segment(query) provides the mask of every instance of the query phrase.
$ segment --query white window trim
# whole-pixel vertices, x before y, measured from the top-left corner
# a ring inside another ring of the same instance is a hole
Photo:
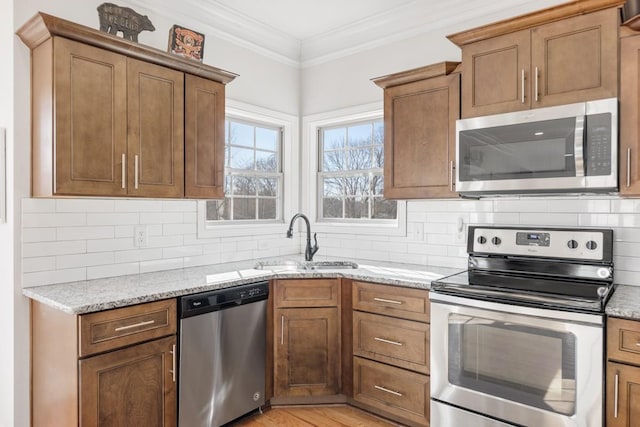
[[[355,221],[335,222],[325,219],[318,222],[318,204],[317,200],[318,190],[317,180],[318,170],[318,133],[320,128],[342,123],[355,122],[383,118],[383,102],[377,102],[328,112],[305,116],[303,120],[303,130],[302,163],[304,172],[301,177],[302,188],[301,205],[303,212],[308,212],[313,231],[336,233],[375,235],[406,236],[406,201],[397,200],[397,223],[380,223],[376,222],[368,223]]]
[[[285,221],[295,214],[294,203],[297,199],[300,187],[297,177],[300,176],[299,153],[299,124],[298,117],[245,103],[238,101],[227,99],[226,104],[225,114],[237,118],[263,123],[277,127],[281,127],[283,131],[281,146],[282,153],[283,187],[281,191],[283,202],[281,219],[276,221],[258,221],[254,222],[244,221],[232,221],[207,226],[206,215],[206,200],[199,200],[197,209],[198,219],[198,228],[197,232],[198,238],[208,238],[277,233],[287,231],[283,227]]]

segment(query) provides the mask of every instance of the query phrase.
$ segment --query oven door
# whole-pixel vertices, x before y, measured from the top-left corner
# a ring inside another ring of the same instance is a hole
[[[603,418],[603,320],[601,315],[567,312],[509,305],[439,294],[431,292],[431,396],[438,401],[517,425],[555,427],[602,427]],[[440,425],[435,419],[432,425]]]

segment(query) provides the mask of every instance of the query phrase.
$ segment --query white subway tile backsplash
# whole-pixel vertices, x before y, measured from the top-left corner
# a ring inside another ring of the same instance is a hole
[[[93,212],[102,213],[113,212],[115,202],[114,200],[92,199],[55,199],[55,208],[56,212]]]
[[[401,254],[397,253],[391,253],[389,257],[389,261],[391,262],[406,263],[422,265],[427,265],[427,256],[419,254],[411,253],[405,253]]]
[[[197,228],[196,224],[163,224],[163,234],[166,236],[176,235],[193,234],[197,232]]]
[[[27,273],[23,273],[23,287],[29,287],[61,283],[86,280],[86,268],[78,268],[76,269],[68,269]]]
[[[134,240],[131,236],[131,238],[104,239],[96,240],[90,240],[86,241],[86,248],[87,252],[101,252],[114,251],[129,250],[134,248]]]
[[[134,274],[138,274],[140,271],[139,263],[136,262],[132,263],[120,263],[109,265],[87,267],[87,279],[89,280],[103,278],[114,277],[124,275]]]
[[[640,199],[614,199],[610,201],[611,205],[611,213],[640,213]]]
[[[86,219],[87,215],[84,213],[26,213],[22,215],[22,226],[26,228],[53,227],[74,226],[81,226],[86,225]]]
[[[220,253],[212,253],[203,255],[195,256],[184,257],[184,267],[186,268],[220,263],[221,256]]]
[[[61,227],[57,229],[57,241],[73,240],[107,239],[115,237],[114,227],[110,226],[96,226],[92,227],[88,226],[83,226],[79,227]]]
[[[87,225],[91,225],[95,226],[102,225],[131,225],[140,223],[140,216],[143,214],[133,213],[121,213],[87,213]]]
[[[40,257],[45,256],[60,255],[86,253],[87,249],[87,241],[56,241],[53,242],[24,243],[22,246],[22,254],[24,258]]]
[[[197,200],[168,200],[162,202],[162,211],[167,212],[197,212]]]
[[[35,272],[55,270],[56,268],[56,256],[49,256],[47,257],[43,257],[23,258],[22,263],[22,268],[24,273],[28,273]]]
[[[24,228],[22,234],[22,242],[25,243],[55,241],[57,240],[57,232],[56,228]]]
[[[183,245],[183,239],[182,235],[168,236],[157,236],[148,234],[147,247],[154,248],[159,248],[181,246]]]
[[[166,248],[162,248],[162,258],[175,258],[182,257],[199,256],[203,254],[203,250],[202,246],[182,246]]]
[[[117,238],[133,238],[134,234],[134,226],[132,225],[119,225],[114,227],[114,237]]]
[[[66,269],[84,267],[109,264],[111,266],[114,262],[114,252],[100,252],[98,253],[92,253],[69,255],[60,255],[56,257],[56,269]]]
[[[184,266],[184,258],[174,258],[172,259],[165,259],[148,261],[144,261],[140,262],[140,273],[144,273],[158,271],[163,271],[167,270],[183,268]]]
[[[557,226],[574,227],[578,226],[578,214],[572,213],[546,213],[542,214],[538,213],[520,213],[520,225],[533,226]]]
[[[197,224],[198,218],[198,216],[196,212],[186,212],[184,213],[183,214],[183,222],[186,223],[193,224]]]
[[[141,261],[145,261],[161,259],[163,253],[161,248],[154,248],[150,249],[143,249],[123,250],[115,252],[115,263],[118,264],[132,263]]]
[[[114,212],[161,212],[163,209],[163,202],[159,200],[130,199],[129,199],[120,199],[114,201]]]
[[[140,214],[140,224],[179,224],[183,223],[183,212],[144,212]]]
[[[29,198],[23,198],[21,205],[23,214],[28,213],[46,213],[44,212],[53,213],[56,211],[55,199]]]

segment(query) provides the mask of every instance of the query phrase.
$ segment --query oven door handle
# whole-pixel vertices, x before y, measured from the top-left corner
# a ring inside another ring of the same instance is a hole
[[[574,151],[575,173],[576,177],[585,177],[584,150],[584,134],[585,120],[586,116],[577,116],[576,119],[575,129],[574,144]]]

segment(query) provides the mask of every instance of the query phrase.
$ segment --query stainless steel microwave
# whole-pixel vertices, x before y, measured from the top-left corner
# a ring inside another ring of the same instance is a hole
[[[568,192],[575,193],[616,192],[618,184],[618,98],[610,98],[601,100],[458,120],[456,124],[456,190],[464,195],[515,194]]]

